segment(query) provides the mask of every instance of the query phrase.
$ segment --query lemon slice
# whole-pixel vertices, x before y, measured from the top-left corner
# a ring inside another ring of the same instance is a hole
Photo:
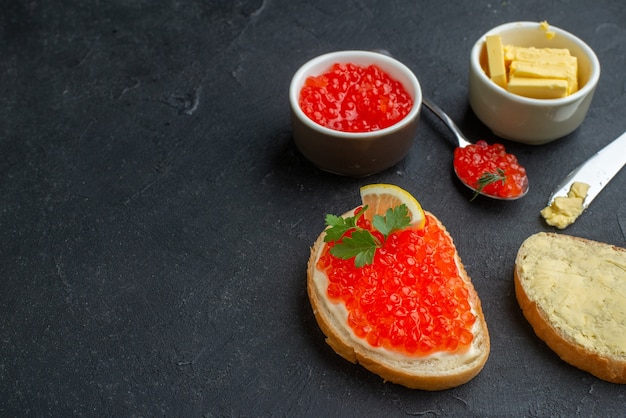
[[[360,187],[360,193],[363,205],[369,206],[364,215],[366,219],[371,221],[375,215],[385,215],[386,210],[404,204],[407,206],[411,220],[411,224],[418,228],[424,227],[425,221],[425,216],[420,204],[410,193],[395,185],[387,184],[371,184]]]

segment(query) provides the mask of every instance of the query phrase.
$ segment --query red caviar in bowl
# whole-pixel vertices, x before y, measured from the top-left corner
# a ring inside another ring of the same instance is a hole
[[[410,111],[413,105],[412,99],[400,82],[393,79],[375,64],[364,67],[349,63],[347,64],[335,63],[329,71],[318,76],[308,76],[300,93],[299,104],[301,109],[310,119],[321,125],[334,130],[349,132],[368,132],[386,128],[403,119]]]
[[[526,190],[528,183],[525,167],[521,166],[514,155],[506,153],[505,148],[502,144],[489,145],[486,141],[482,140],[463,148],[457,147],[454,152],[454,168],[460,179],[474,189],[479,188],[479,179],[486,173],[498,174],[498,169],[503,171],[504,181],[493,181],[482,188],[482,192],[488,195],[497,196],[501,198],[513,198],[522,195]]]
[[[424,229],[410,228],[391,233],[381,248],[376,251],[373,263],[358,268],[352,259],[345,260],[332,256],[329,251],[334,243],[328,243],[316,266],[327,275],[329,282],[327,290],[330,300],[344,304],[348,312],[348,324],[357,336],[364,339],[373,347],[381,347],[409,355],[424,356],[438,351],[453,352],[466,349],[473,341],[472,326],[477,318],[471,311],[468,290],[463,279],[458,272],[453,243],[432,217],[427,214]],[[375,233],[370,222],[361,216],[356,224]]]

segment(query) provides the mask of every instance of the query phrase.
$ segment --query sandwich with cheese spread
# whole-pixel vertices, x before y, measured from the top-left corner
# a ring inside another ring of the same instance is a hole
[[[540,338],[566,362],[608,382],[626,384],[626,249],[604,243],[562,234],[541,232],[528,237],[520,247],[516,258],[514,276],[516,297],[524,315]]]

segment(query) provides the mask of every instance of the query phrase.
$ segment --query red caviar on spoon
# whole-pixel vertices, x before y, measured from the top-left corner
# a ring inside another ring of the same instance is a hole
[[[423,103],[449,127],[455,135],[459,145],[454,152],[454,166],[455,172],[461,181],[475,192],[472,200],[480,194],[492,198],[504,200],[514,200],[525,196],[528,191],[529,185],[525,168],[521,166],[514,155],[506,153],[505,148],[502,144],[489,145],[486,141],[481,140],[474,144],[467,140],[451,118],[438,107],[424,98]]]
[[[496,196],[503,199],[514,199],[523,195],[528,189],[528,180],[525,169],[518,162],[514,155],[506,153],[505,148],[502,144],[489,145],[486,141],[481,140],[476,143],[463,147],[457,147],[454,152],[454,166],[456,173],[463,183],[467,184],[476,191],[474,198],[479,194],[485,194],[491,196]]]

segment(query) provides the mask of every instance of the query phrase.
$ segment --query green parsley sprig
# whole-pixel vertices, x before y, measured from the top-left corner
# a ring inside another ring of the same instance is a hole
[[[355,266],[359,268],[372,263],[377,249],[382,247],[383,243],[368,230],[357,226],[357,222],[367,209],[366,205],[357,215],[345,218],[330,214],[326,215],[325,221],[327,226],[324,242],[336,242],[329,252],[335,257],[347,260],[354,257]],[[375,215],[372,221],[373,227],[382,234],[385,241],[391,233],[405,228],[410,225],[410,218],[407,206],[404,204],[386,210],[385,216]],[[348,231],[353,231],[349,236],[344,236]]]
[[[474,194],[470,201],[473,201],[482,191],[487,185],[500,181],[504,184],[506,180],[506,176],[504,171],[500,168],[497,168],[497,173],[489,172],[484,172],[478,180],[477,185],[478,186],[475,190]]]

